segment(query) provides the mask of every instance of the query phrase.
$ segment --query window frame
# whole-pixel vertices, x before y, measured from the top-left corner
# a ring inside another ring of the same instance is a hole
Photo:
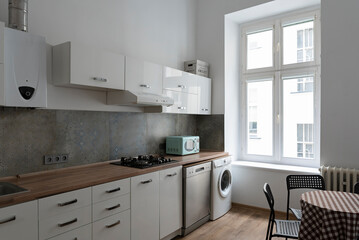
[[[299,11],[254,22],[241,25],[241,58],[242,62],[240,71],[241,83],[241,122],[240,126],[241,134],[240,154],[242,160],[273,163],[278,164],[312,167],[318,167],[320,156],[320,65],[320,14],[319,10],[304,11]],[[314,159],[302,158],[292,158],[284,157],[283,150],[283,78],[291,76],[304,76],[307,75],[313,75],[313,98],[314,105],[313,107],[314,113],[313,117]],[[247,106],[247,83],[253,81],[266,79],[272,77],[272,84],[273,134],[273,152],[272,156],[248,154],[248,141],[249,133],[247,127],[248,119]],[[314,53],[314,61],[289,64],[283,65],[283,26],[291,23],[300,22],[306,18],[312,18],[314,23],[313,25],[314,39],[313,43]],[[262,28],[267,28],[273,26],[273,67],[247,70],[247,33],[258,31]]]

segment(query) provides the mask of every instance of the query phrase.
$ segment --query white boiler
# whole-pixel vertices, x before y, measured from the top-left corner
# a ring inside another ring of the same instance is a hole
[[[46,45],[45,38],[25,32],[5,27],[4,23],[0,22],[0,106],[21,107],[47,107],[47,87],[46,64]]]

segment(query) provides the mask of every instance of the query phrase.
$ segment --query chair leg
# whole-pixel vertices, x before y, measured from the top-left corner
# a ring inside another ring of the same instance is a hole
[[[272,235],[273,232],[273,229],[274,221],[272,221],[271,226],[269,240],[273,239],[272,238],[273,233]]]
[[[268,240],[270,228],[271,226],[271,217],[270,215],[267,229],[266,240]]]

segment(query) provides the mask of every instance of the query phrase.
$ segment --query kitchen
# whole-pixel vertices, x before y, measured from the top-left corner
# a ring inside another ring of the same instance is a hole
[[[124,156],[133,156],[165,152],[165,137],[170,136],[199,136],[201,149],[208,149],[220,152],[228,152],[235,157],[235,147],[231,138],[232,133],[235,128],[231,122],[230,92],[227,88],[231,86],[228,79],[224,56],[225,32],[224,15],[268,2],[263,0],[253,1],[209,1],[199,0],[146,2],[142,1],[107,1],[100,3],[93,1],[50,1],[30,0],[29,5],[29,33],[46,38],[47,63],[52,62],[52,47],[70,41],[140,59],[176,69],[183,70],[185,61],[196,59],[200,59],[210,63],[210,76],[212,80],[212,115],[151,113],[146,113],[144,107],[106,105],[106,91],[67,87],[61,87],[53,85],[51,64],[47,64],[47,109],[31,109],[6,107],[0,110],[0,148],[1,178],[42,171],[72,167],[119,159]],[[338,112],[346,114],[343,109],[355,108],[357,95],[350,90],[356,87],[356,81],[352,81],[356,67],[350,64],[356,60],[356,50],[344,48],[344,53],[335,51],[339,24],[334,16],[339,15],[343,22],[350,24],[358,22],[356,14],[351,12],[353,1],[339,4],[334,1],[323,1],[321,5],[322,15],[322,54],[329,56],[322,60],[322,91],[321,114],[324,121],[321,125],[321,165],[334,165],[353,168],[359,168],[355,159],[356,148],[350,142],[356,133],[354,121],[345,120],[344,128],[350,128],[350,137],[342,152],[333,149],[335,136],[341,136],[344,140],[348,131],[333,124],[339,120],[330,118]],[[267,208],[261,187],[266,179],[276,184],[274,190],[279,210],[284,211],[286,196],[284,180],[289,171],[279,170],[271,170],[233,164],[233,190],[232,202]],[[67,163],[44,165],[44,155],[68,155],[69,159]],[[342,82],[345,98],[332,97],[338,95],[332,92],[336,85],[334,77],[350,79]],[[8,1],[2,0],[0,4],[0,21],[8,24]],[[346,40],[345,46],[353,46],[359,37],[345,28],[340,28],[340,34],[352,36]],[[349,61],[334,62],[335,56],[349,57]],[[359,118],[354,113],[350,113],[353,120]],[[342,71],[333,70],[333,64]],[[256,180],[253,176],[261,176],[261,180]],[[260,189],[255,192],[248,189]],[[342,159],[340,164],[337,159]]]

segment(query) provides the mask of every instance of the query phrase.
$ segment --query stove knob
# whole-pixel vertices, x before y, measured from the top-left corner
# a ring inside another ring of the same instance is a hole
[[[162,164],[164,162],[162,160],[158,160],[158,164]]]
[[[126,161],[127,159],[127,157],[121,157],[121,161]]]

